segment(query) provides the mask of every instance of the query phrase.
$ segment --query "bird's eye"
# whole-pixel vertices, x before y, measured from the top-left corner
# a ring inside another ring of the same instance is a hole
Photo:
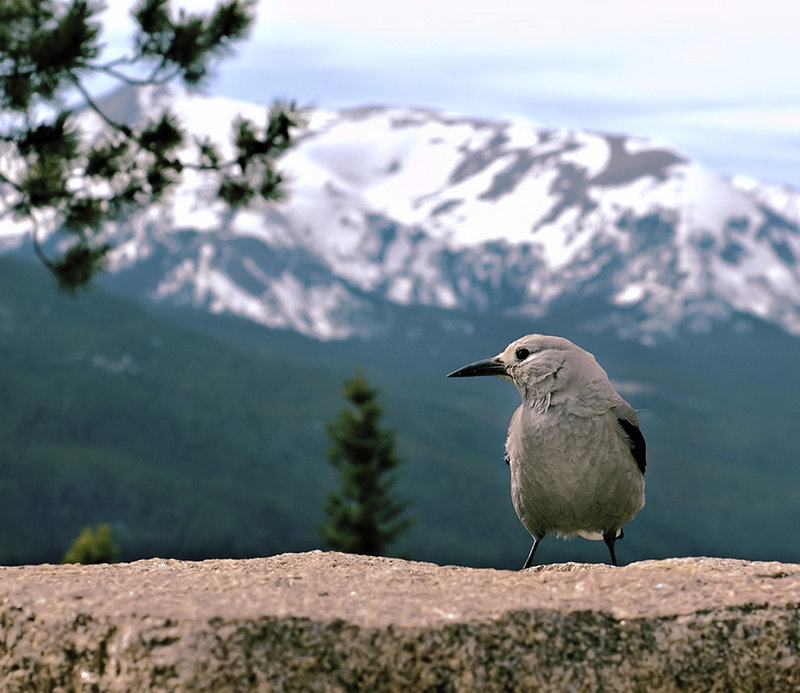
[[[521,361],[525,360],[531,353],[527,348],[522,347],[516,349],[515,355],[518,360]]]

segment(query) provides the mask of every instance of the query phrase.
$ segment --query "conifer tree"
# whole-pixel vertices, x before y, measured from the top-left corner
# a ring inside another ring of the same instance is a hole
[[[396,481],[395,470],[403,461],[395,452],[395,438],[393,432],[381,429],[382,408],[377,400],[378,390],[371,387],[358,371],[353,379],[345,381],[344,395],[350,406],[341,410],[337,418],[328,424],[327,431],[332,442],[328,452],[328,460],[338,471],[339,489],[328,493],[323,508],[328,517],[328,523],[318,528],[323,543],[329,549],[368,555],[383,555],[388,546],[410,528],[412,522],[403,516],[407,504],[393,497],[393,488]]]
[[[280,196],[282,179],[274,159],[288,147],[298,114],[293,105],[276,105],[265,117],[264,126],[239,118],[232,126],[234,156],[226,161],[214,142],[189,136],[170,109],[132,126],[108,116],[87,87],[87,78],[101,74],[123,85],[145,86],[179,83],[193,89],[205,81],[213,64],[247,34],[255,15],[255,0],[222,0],[211,12],[174,12],[170,0],[139,0],[130,12],[136,23],[129,54],[104,58],[100,14],[104,5],[96,0],[3,0],[0,6],[0,221],[8,213],[29,223],[35,251],[63,288],[72,291],[86,284],[103,265],[111,245],[101,232],[106,222],[120,218],[134,208],[158,203],[187,167],[215,174],[217,196],[235,209],[258,199],[275,200]],[[89,138],[76,127],[74,108],[91,108],[106,124],[106,134],[99,139]],[[60,257],[47,257],[39,243],[43,230],[55,229],[70,242]]]
[[[110,525],[100,523],[94,531],[91,527],[84,527],[62,559],[62,563],[94,564],[105,563],[113,563],[117,561],[119,550],[112,537]]]

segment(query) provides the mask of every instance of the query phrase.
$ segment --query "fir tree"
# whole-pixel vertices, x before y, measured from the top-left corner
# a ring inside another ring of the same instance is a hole
[[[62,559],[62,563],[94,564],[105,563],[117,563],[119,550],[112,537],[110,525],[101,523],[94,531],[91,527],[84,527]]]
[[[189,167],[216,175],[217,196],[235,209],[259,199],[274,200],[280,197],[282,179],[274,160],[289,146],[298,115],[293,105],[276,105],[265,117],[265,126],[239,118],[233,125],[234,157],[225,161],[214,142],[189,136],[169,109],[133,126],[114,119],[103,111],[86,85],[88,77],[103,75],[126,85],[161,85],[177,82],[193,89],[205,81],[213,64],[247,34],[255,15],[255,0],[223,0],[210,12],[172,12],[171,0],[140,0],[131,11],[136,26],[129,54],[106,59],[102,56],[101,25],[98,17],[104,6],[95,0],[2,0],[0,10],[0,215],[10,213],[29,222],[35,250],[63,289],[71,291],[86,284],[103,266],[111,245],[101,232],[106,222],[120,218],[134,208],[157,203]],[[93,109],[108,127],[102,139],[89,138],[77,129],[72,108]],[[69,238],[68,249],[59,257],[47,258],[39,242],[43,225]]]
[[[328,493],[323,508],[328,517],[328,523],[318,528],[323,543],[329,549],[368,555],[383,555],[388,546],[410,528],[412,522],[402,516],[407,504],[394,498],[392,493],[396,478],[394,471],[403,461],[395,454],[395,434],[380,427],[382,409],[377,400],[378,391],[370,386],[358,371],[353,379],[345,381],[344,396],[351,406],[341,410],[336,420],[329,422],[327,430],[332,443],[328,451],[328,460],[338,470],[339,486],[337,491]]]

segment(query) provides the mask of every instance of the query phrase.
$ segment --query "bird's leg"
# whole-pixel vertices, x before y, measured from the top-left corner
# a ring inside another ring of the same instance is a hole
[[[618,530],[611,530],[603,534],[603,538],[610,551],[612,565],[617,566],[617,563],[614,546],[617,538],[617,534]]]
[[[529,568],[533,561],[534,555],[539,543],[540,543],[542,537],[535,537],[534,535],[532,546],[529,553],[527,558],[522,568],[522,570]]]

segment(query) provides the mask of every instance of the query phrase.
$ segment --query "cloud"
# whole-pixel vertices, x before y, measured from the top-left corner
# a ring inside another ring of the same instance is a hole
[[[778,176],[786,176],[785,156],[778,147],[796,152],[800,136],[794,118],[800,103],[795,70],[800,61],[800,3],[777,0],[649,0],[562,0],[548,3],[525,0],[411,0],[377,3],[373,0],[264,0],[258,4],[258,20],[250,39],[237,47],[235,55],[221,64],[212,92],[261,103],[278,96],[296,98],[299,102],[335,107],[377,102],[434,107],[479,116],[517,113],[548,124],[638,134],[672,142],[699,159],[719,161],[726,147],[734,151],[723,158],[735,169],[735,151],[748,152],[748,167],[757,159],[759,168],[741,172],[764,176],[771,159],[781,166]],[[111,34],[117,36],[126,14],[118,10],[120,3],[113,3]],[[210,7],[213,0],[183,3],[192,10]],[[792,177],[800,185],[800,173]]]
[[[772,40],[780,37],[795,38],[800,11],[795,3],[779,0],[764,0],[755,5],[749,0],[712,1],[708,0],[651,0],[645,3],[628,0],[561,0],[557,2],[531,2],[527,0],[419,0],[377,3],[372,0],[342,0],[332,3],[315,0],[273,0],[264,4],[263,19],[277,26],[301,25],[326,27],[332,34],[345,29],[366,34],[386,36],[435,36],[446,42],[471,38],[482,44],[557,46],[616,43],[632,35],[645,36],[669,35],[675,36],[696,31],[713,39],[760,36]]]

